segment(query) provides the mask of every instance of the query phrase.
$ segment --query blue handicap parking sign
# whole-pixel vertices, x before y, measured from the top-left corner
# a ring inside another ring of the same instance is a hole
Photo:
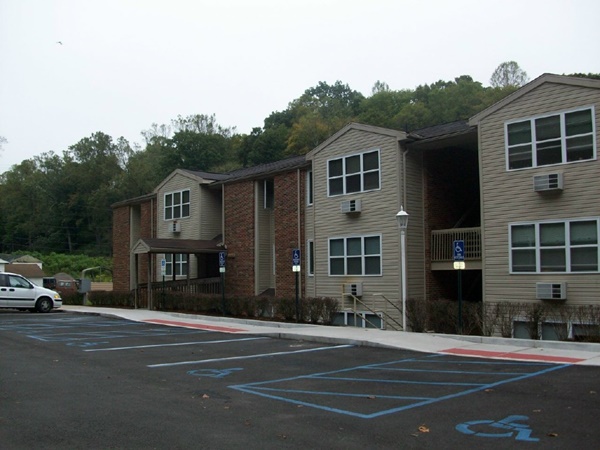
[[[453,243],[453,257],[454,261],[464,261],[465,258],[464,253],[464,240],[455,240]]]
[[[220,252],[219,253],[219,267],[225,267],[226,265],[226,252],[222,251]]]
[[[301,261],[301,254],[300,249],[296,248],[292,250],[292,262],[294,266],[296,266],[300,265]]]

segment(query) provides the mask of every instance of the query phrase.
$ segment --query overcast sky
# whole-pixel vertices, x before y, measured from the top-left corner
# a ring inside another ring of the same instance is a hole
[[[218,123],[244,133],[263,125],[263,121],[272,111],[280,111],[309,88],[322,81],[332,84],[339,80],[368,97],[376,80],[386,81],[392,90],[412,89],[419,85],[469,75],[486,86],[494,69],[502,62],[515,60],[532,79],[544,73],[600,72],[600,0],[587,0],[163,0],[0,0],[0,135],[8,140],[0,157],[0,173],[24,160],[51,150],[61,155],[68,147],[100,130],[116,139],[122,135],[131,143],[143,143],[140,133],[155,124],[167,124],[179,115],[215,114]]]

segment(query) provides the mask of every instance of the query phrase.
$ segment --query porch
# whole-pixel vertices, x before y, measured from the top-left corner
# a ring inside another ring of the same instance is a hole
[[[481,227],[472,227],[470,228],[458,228],[432,231],[431,236],[431,270],[453,270],[454,256],[453,244],[455,240],[460,240],[464,241],[464,252],[465,270],[481,270],[482,264]]]

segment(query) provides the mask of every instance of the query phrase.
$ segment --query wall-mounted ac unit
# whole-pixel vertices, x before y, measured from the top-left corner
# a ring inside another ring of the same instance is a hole
[[[181,225],[179,222],[175,221],[174,221],[169,224],[169,230],[173,233],[180,233],[181,231]]]
[[[346,214],[357,213],[361,212],[361,200],[359,199],[355,199],[353,200],[342,201],[341,204],[341,212]]]
[[[555,300],[562,300],[566,299],[567,291],[566,293],[567,283],[565,282],[560,282],[556,283],[548,282],[537,282],[536,285],[536,299]]]
[[[549,191],[555,191],[563,189],[563,173],[550,173],[552,174],[537,175],[533,177],[534,191],[538,192]]]
[[[352,295],[356,297],[359,297],[363,295],[363,290],[362,283],[346,283],[348,284],[344,284],[344,294]]]

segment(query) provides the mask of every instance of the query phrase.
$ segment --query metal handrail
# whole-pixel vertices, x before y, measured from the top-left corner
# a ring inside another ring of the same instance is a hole
[[[402,325],[396,320],[386,311],[375,311],[365,303],[357,297],[349,293],[342,293],[343,297],[350,297],[353,301],[353,306],[354,307],[350,308],[354,315],[354,326],[357,327],[357,316],[359,313],[357,307],[357,303],[361,305],[363,308],[376,315],[381,314],[385,317],[388,325],[390,321],[395,323],[397,325],[402,329]],[[391,301],[381,294],[375,294],[384,298],[386,302],[386,307],[389,303],[400,312],[402,311]],[[363,316],[362,319],[374,328],[378,328],[376,325]],[[392,326],[394,330],[398,331],[398,329]]]

